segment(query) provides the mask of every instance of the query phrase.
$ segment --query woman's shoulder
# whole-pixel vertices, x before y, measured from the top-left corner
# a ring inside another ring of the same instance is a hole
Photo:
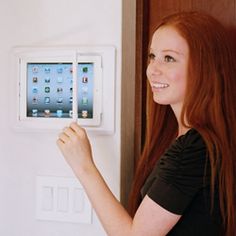
[[[188,158],[190,157],[188,156],[199,156],[200,152],[201,154],[205,153],[206,149],[206,146],[204,141],[200,133],[195,129],[191,128],[185,134],[180,136],[175,140],[172,143],[168,149],[167,149],[165,154],[168,156],[180,156],[183,158],[181,159]]]
[[[193,147],[204,147],[205,145],[204,141],[201,135],[196,129],[192,128],[185,133],[185,134],[180,136],[175,140],[175,144],[178,145],[184,149],[190,146]]]
[[[160,164],[162,164],[158,167],[161,168],[163,163],[167,164],[170,168],[182,170],[186,169],[187,170],[194,171],[194,173],[197,169],[199,170],[203,170],[206,163],[206,146],[204,141],[202,137],[198,131],[194,129],[189,129],[185,134],[180,136],[173,142],[160,159]]]

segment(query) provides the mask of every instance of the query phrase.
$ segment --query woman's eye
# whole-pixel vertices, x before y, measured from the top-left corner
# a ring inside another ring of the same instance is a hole
[[[177,61],[173,58],[173,57],[169,55],[157,56],[155,54],[151,53],[149,53],[148,57],[150,61],[152,61],[156,60],[160,62],[161,63],[168,63]]]
[[[151,52],[148,56],[148,57],[150,60],[154,60],[155,59],[155,55],[152,53]]]
[[[176,60],[171,56],[167,55],[164,57],[164,61],[167,62],[175,62]]]

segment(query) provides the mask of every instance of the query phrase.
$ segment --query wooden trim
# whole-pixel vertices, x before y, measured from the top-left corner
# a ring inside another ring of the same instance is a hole
[[[149,4],[144,0],[137,0],[136,3],[136,48],[135,81],[135,125],[134,156],[134,168],[141,154],[142,148],[144,143],[145,129],[145,124],[146,116],[145,118],[146,100],[146,93],[145,95],[146,87],[146,66],[148,45],[149,35]]]
[[[136,0],[130,1],[123,0],[122,9],[122,17],[123,21],[122,26],[122,44],[121,57],[122,55],[121,66],[122,69],[121,74],[121,136],[121,177],[120,181],[121,181],[120,199],[123,205],[123,206],[127,207],[128,203],[128,198],[130,191],[132,183],[133,177],[134,143],[134,122],[135,90],[135,44],[136,36],[135,32],[136,22]]]

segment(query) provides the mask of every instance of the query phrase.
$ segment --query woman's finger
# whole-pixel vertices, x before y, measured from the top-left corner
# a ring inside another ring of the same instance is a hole
[[[64,134],[65,134],[69,137],[71,138],[75,136],[76,135],[75,131],[70,128],[71,127],[67,127],[63,129]]]
[[[61,139],[57,139],[56,144],[60,147],[58,148],[62,148],[64,144],[64,143]]]
[[[61,140],[64,144],[65,143],[69,140],[69,136],[68,136],[64,133],[60,133],[58,137],[60,141]]]
[[[84,129],[77,124],[77,123],[74,122],[70,124],[70,128],[75,132],[78,134],[80,134],[82,131],[84,134]]]

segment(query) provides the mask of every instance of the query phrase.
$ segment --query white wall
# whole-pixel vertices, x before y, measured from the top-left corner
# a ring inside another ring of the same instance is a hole
[[[116,75],[116,133],[112,136],[105,136],[91,137],[95,161],[115,195],[119,197],[120,193],[120,139],[121,83],[121,55],[122,33],[122,0],[15,0],[0,0],[0,27],[1,31],[0,42],[0,105],[1,109],[0,124],[0,235],[9,236],[67,236],[80,235],[84,236],[105,235],[100,224],[94,215],[93,225],[39,221],[35,219],[35,181],[37,175],[74,176],[55,145],[57,134],[37,133],[18,133],[13,130],[9,121],[10,98],[11,84],[12,79],[10,75],[11,66],[10,55],[11,48],[17,45],[25,46],[62,45],[113,45],[117,48]]]

